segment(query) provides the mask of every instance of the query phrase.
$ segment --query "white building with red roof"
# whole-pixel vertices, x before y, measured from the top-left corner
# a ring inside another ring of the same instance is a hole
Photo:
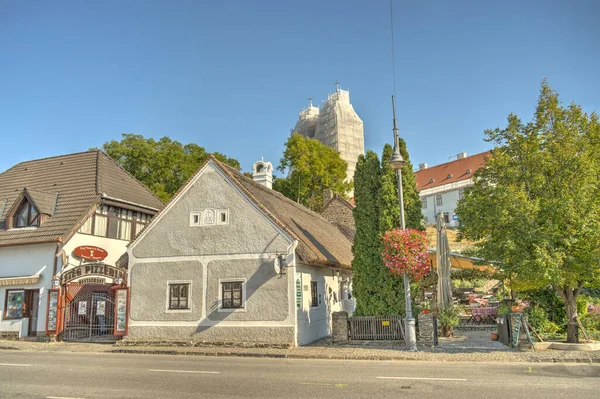
[[[419,165],[419,170],[415,173],[416,183],[420,198],[422,202],[422,212],[426,223],[430,224],[435,223],[435,216],[440,213],[444,215],[446,223],[450,226],[456,227],[459,223],[455,211],[458,202],[463,196],[464,188],[473,184],[473,175],[478,168],[485,166],[485,159],[492,154],[488,151],[481,153],[469,156],[465,153],[458,154],[456,160],[438,165],[430,167],[425,163]]]

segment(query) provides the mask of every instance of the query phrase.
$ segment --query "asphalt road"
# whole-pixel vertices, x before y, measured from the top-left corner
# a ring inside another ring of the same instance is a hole
[[[354,361],[326,360],[293,360],[281,359],[152,355],[25,352],[0,351],[0,398],[270,398],[434,398],[438,399],[457,398],[600,398],[600,365],[582,364],[469,363]]]

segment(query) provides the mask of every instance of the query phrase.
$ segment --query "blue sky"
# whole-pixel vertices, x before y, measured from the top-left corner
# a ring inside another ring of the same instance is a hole
[[[350,92],[352,103],[365,124],[365,147],[379,152],[392,135],[390,96],[393,92],[391,57],[389,1],[385,0],[293,1],[43,1],[33,2],[0,0],[0,172],[20,161],[86,150],[130,132],[158,138],[166,135],[183,143],[194,142],[211,151],[218,151],[238,159],[246,172],[261,155],[278,165],[289,132],[311,94],[318,104],[334,90],[336,79]],[[593,0],[464,1],[458,0],[394,1],[398,123],[401,135],[406,139],[413,163],[440,164],[459,152],[476,153],[490,148],[483,140],[483,129],[504,126],[508,114],[512,112],[529,121],[533,113],[543,76],[567,104],[573,100],[589,112],[600,109],[599,1]]]

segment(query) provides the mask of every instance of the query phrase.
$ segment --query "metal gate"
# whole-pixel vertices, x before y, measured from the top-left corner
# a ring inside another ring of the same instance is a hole
[[[349,330],[349,340],[404,340],[404,334],[403,321],[401,316],[365,316],[357,317],[353,316],[353,317],[348,318]]]
[[[63,339],[67,341],[110,342],[117,340],[114,334],[114,301],[113,292],[108,284],[94,284],[82,285],[74,284],[67,286],[67,303],[65,315],[65,326]]]

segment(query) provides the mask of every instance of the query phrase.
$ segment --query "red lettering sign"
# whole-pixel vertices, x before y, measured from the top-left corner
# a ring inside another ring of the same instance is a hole
[[[74,249],[73,254],[78,257],[82,259],[89,260],[101,260],[105,259],[108,255],[107,251],[101,248],[94,246],[79,246]]]

